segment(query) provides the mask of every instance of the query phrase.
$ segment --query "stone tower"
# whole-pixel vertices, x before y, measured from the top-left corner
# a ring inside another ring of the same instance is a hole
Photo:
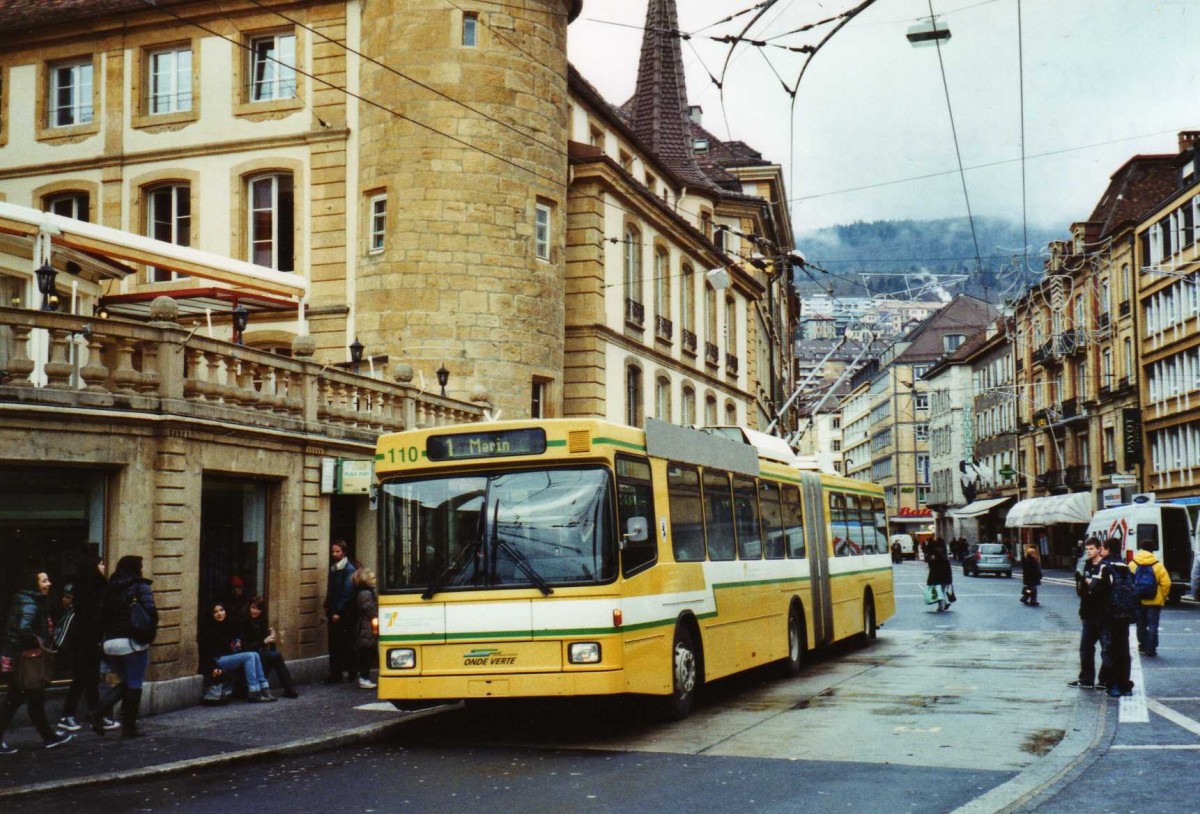
[[[532,382],[543,381],[553,403],[560,402],[563,370],[565,234],[568,121],[566,38],[568,22],[580,11],[581,0],[528,0],[522,5],[447,4],[438,0],[375,0],[365,6],[362,39],[365,53],[388,67],[363,60],[360,71],[362,97],[387,104],[391,112],[360,102],[359,186],[364,214],[371,194],[387,194],[387,233],[383,252],[368,255],[363,234],[354,291],[354,331],[371,353],[388,353],[393,363],[410,364],[431,391],[437,388],[434,372],[443,364],[451,373],[447,394],[467,399],[482,386],[507,419],[529,416]],[[540,258],[535,232],[539,205],[549,220],[548,245]],[[464,15],[474,18],[475,45],[464,42]]]

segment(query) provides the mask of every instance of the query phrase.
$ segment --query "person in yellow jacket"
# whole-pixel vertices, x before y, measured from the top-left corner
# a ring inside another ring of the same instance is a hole
[[[1157,593],[1151,598],[1141,600],[1136,619],[1138,646],[1139,651],[1150,658],[1157,655],[1160,613],[1170,593],[1171,581],[1169,574],[1150,549],[1154,543],[1141,541],[1130,565],[1136,583],[1137,569],[1145,567],[1153,569],[1158,587]]]

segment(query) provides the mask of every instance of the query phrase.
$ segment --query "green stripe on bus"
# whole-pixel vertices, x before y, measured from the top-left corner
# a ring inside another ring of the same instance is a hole
[[[628,442],[617,439],[604,437],[598,437],[594,439],[594,444],[602,444],[614,446],[641,452],[646,452],[645,445]]]

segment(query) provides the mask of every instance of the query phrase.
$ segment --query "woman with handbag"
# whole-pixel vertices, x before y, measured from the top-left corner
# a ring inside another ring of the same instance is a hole
[[[936,599],[938,613],[949,609],[953,594],[953,582],[951,565],[944,548],[932,543],[927,549],[928,559],[928,567],[927,586],[936,586],[940,589]]]
[[[101,601],[101,619],[104,657],[112,672],[118,675],[120,682],[105,692],[98,709],[92,712],[90,719],[93,730],[104,735],[104,720],[120,701],[122,735],[127,738],[140,736],[137,726],[143,683],[149,660],[149,648],[157,633],[158,617],[150,582],[142,576],[142,556],[128,555],[119,560],[114,574],[105,589]]]
[[[19,751],[5,742],[4,735],[16,712],[23,702],[27,703],[29,716],[48,750],[72,741],[73,735],[66,733],[59,734],[49,725],[44,708],[45,689],[53,675],[53,651],[47,650],[45,644],[53,640],[53,632],[49,614],[48,596],[51,583],[46,572],[36,572],[29,575],[25,582],[28,587],[17,590],[7,617],[5,653],[13,659],[14,667],[4,704],[0,711],[0,755],[10,755]]]

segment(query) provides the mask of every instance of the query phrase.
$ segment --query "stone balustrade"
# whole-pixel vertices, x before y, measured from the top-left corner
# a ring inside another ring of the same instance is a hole
[[[483,407],[421,391],[405,383],[382,380],[298,358],[290,358],[213,339],[169,321],[144,323],[118,319],[102,319],[22,309],[0,308],[0,405],[7,403],[134,412],[314,434],[357,441],[371,441],[381,433],[405,429],[479,421]]]

